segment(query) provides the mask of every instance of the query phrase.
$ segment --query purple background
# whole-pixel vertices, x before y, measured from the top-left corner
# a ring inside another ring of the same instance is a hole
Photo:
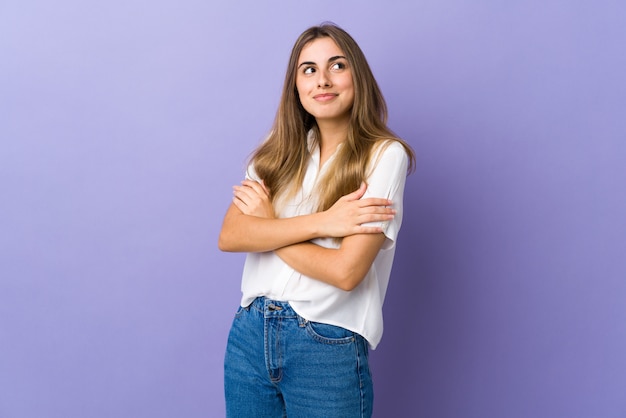
[[[542,417],[626,417],[626,143],[626,4],[622,1],[431,1],[395,2],[331,1],[215,2],[195,0],[110,0],[105,2],[5,0],[0,8],[0,418],[223,417],[222,361],[228,327],[238,302],[243,255],[221,253],[215,248],[221,220],[248,155],[272,123],[290,47],[299,33],[312,24],[331,19],[352,33],[364,50],[389,102],[391,127],[413,145],[418,154],[417,169],[407,182],[405,219],[385,310],[386,332],[379,349],[372,353],[377,417],[493,418]]]

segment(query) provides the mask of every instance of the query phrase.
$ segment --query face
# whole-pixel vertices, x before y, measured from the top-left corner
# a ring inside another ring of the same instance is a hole
[[[349,121],[350,113],[354,100],[354,89],[351,69],[343,52],[331,38],[325,37],[316,39],[304,46],[297,61],[296,86],[302,106],[319,122],[323,120],[336,121]]]

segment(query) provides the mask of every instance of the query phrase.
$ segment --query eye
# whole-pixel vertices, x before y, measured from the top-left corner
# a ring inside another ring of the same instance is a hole
[[[314,67],[305,67],[303,71],[304,74],[308,75],[312,74],[316,71]]]
[[[330,68],[331,71],[336,71],[334,72],[340,71],[346,68],[347,67],[346,63],[339,61],[332,63],[331,67]]]

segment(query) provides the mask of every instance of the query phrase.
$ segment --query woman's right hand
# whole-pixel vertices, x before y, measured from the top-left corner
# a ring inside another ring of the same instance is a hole
[[[379,233],[383,232],[382,226],[362,226],[362,224],[373,222],[384,222],[393,219],[396,211],[390,207],[392,203],[390,200],[382,198],[371,198],[361,199],[367,188],[366,184],[362,183],[358,190],[342,197],[329,209],[321,213],[323,217],[321,224],[322,236],[331,237],[343,237],[356,234]]]
[[[259,182],[251,180],[243,180],[240,186],[233,186],[233,202],[244,214],[264,218],[274,218],[275,216],[269,193],[263,182]]]

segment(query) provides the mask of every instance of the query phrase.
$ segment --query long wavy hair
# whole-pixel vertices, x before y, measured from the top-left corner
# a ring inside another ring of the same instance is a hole
[[[411,147],[404,141],[396,136],[387,126],[387,108],[384,98],[361,49],[352,37],[341,28],[330,22],[310,28],[303,32],[296,41],[290,55],[280,102],[269,137],[253,153],[251,159],[257,174],[263,181],[270,194],[275,209],[284,201],[295,195],[302,184],[310,154],[307,139],[309,131],[319,140],[320,134],[314,117],[303,108],[296,87],[296,75],[299,56],[304,46],[316,39],[327,37],[332,39],[343,52],[351,69],[355,94],[347,136],[323,179],[317,183],[317,211],[323,211],[331,207],[340,197],[356,190],[368,175],[367,171],[375,151],[396,141],[402,144],[409,157],[409,172],[413,170],[415,157]]]

